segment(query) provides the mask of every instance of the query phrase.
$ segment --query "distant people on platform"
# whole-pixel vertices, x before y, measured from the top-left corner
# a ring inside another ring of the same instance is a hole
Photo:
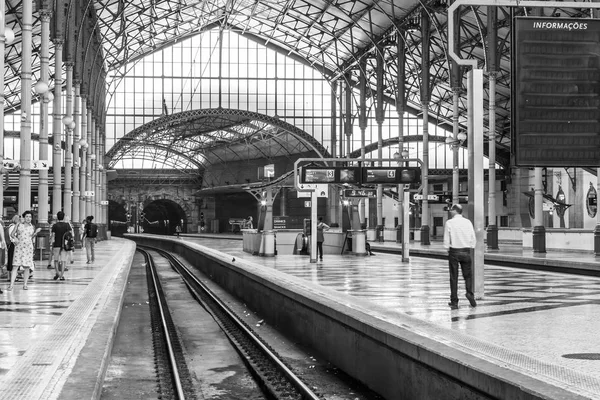
[[[11,281],[11,275],[13,268],[13,261],[15,245],[11,238],[15,231],[15,230],[21,219],[21,218],[17,213],[12,217],[11,222],[7,228],[3,229],[3,233],[6,244],[6,251],[5,264],[8,275],[8,280]]]
[[[2,270],[4,274],[4,268],[7,262],[8,257],[8,253],[7,244],[5,236],[5,229],[3,224],[1,220],[0,223],[0,249],[2,249],[3,253],[3,257]],[[1,289],[0,290],[0,294],[3,293]]]
[[[178,223],[175,229],[176,236],[179,237],[180,237],[180,233],[182,232],[182,228],[181,223]]]
[[[98,229],[96,224],[92,222],[95,217],[90,215],[86,219],[84,225],[83,238],[83,245],[86,249],[87,263],[88,264],[95,262],[95,245],[97,238]]]
[[[65,216],[64,212],[60,211],[57,214],[57,222],[52,226],[51,233],[51,237],[54,267],[55,267],[55,273],[54,280],[60,279],[61,281],[65,280],[64,276],[65,266],[68,256],[69,249],[65,247],[65,243],[68,239],[67,231],[71,233],[71,241],[72,239],[72,230],[70,225],[64,221]]]
[[[247,216],[249,217],[245,220],[243,228],[248,229],[253,229],[253,217],[251,216]]]
[[[205,221],[203,213],[200,217],[200,231],[203,232],[205,231]]]
[[[323,222],[323,217],[319,217],[318,219],[317,230],[317,256],[319,257],[320,261],[323,261],[323,249],[324,235],[324,231],[330,230],[330,226],[329,226]]]
[[[27,282],[30,277],[30,273],[36,268],[33,260],[34,252],[34,239],[41,230],[40,228],[35,229],[32,223],[33,215],[31,211],[25,211],[22,215],[22,219],[17,225],[13,232],[11,239],[15,244],[13,259],[13,267],[11,273],[11,281],[8,290],[13,290],[15,280],[16,280],[18,269],[23,267],[23,289],[28,290]]]
[[[471,249],[475,248],[476,242],[476,238],[472,222],[462,216],[463,209],[460,204],[455,204],[450,208],[451,218],[447,220],[444,229],[444,247],[449,250],[449,263],[450,285],[451,292],[449,306],[453,309],[458,309],[458,265],[460,265],[466,288],[466,297],[474,308],[477,304],[473,293]]]

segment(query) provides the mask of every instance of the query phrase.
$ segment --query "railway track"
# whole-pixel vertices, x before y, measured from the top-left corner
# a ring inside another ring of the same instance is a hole
[[[316,400],[321,398],[294,373],[270,346],[261,339],[257,334],[190,271],[187,267],[171,254],[158,249],[138,246],[138,250],[143,254],[146,260],[149,294],[151,304],[157,370],[162,398],[189,399],[196,398],[178,337],[168,311],[168,307],[160,283],[153,254],[157,254],[165,259],[180,276],[192,295],[215,320],[226,335],[265,394],[265,398],[274,399]]]

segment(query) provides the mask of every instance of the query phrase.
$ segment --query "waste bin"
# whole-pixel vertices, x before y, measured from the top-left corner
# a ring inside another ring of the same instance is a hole
[[[111,231],[109,230],[106,231],[106,236],[107,240],[110,240],[111,238]]]

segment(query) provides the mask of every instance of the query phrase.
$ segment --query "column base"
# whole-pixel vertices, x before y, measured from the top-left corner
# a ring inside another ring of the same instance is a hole
[[[533,247],[533,251],[536,253],[546,253],[545,226],[535,226],[532,231]]]
[[[272,230],[262,231],[262,242],[260,247],[259,255],[266,257],[275,257],[275,232]]]
[[[487,245],[488,249],[493,249],[495,250],[499,249],[498,244],[498,227],[495,225],[489,225],[487,229]]]
[[[594,230],[594,252],[596,256],[600,256],[600,224],[597,224]]]
[[[367,256],[366,245],[366,230],[353,230],[352,233],[352,254],[362,256]]]
[[[430,229],[428,225],[422,225],[420,230],[421,232],[421,244],[424,245],[430,245]]]

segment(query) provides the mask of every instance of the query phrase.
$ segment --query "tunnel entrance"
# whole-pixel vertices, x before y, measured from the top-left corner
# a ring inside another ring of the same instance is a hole
[[[125,232],[136,233],[147,233],[165,235],[174,235],[177,225],[181,225],[181,230],[183,233],[187,232],[187,220],[185,212],[179,204],[171,200],[165,199],[158,199],[150,202],[144,205],[140,203],[119,203],[112,201],[109,202],[109,228],[113,236],[123,236]]]

